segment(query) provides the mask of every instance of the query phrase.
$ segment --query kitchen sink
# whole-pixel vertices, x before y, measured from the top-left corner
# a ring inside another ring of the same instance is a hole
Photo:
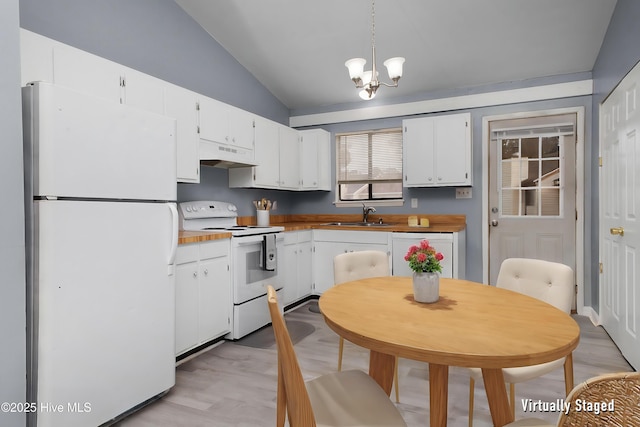
[[[374,222],[333,222],[329,223],[326,223],[322,225],[333,226],[357,227],[382,227],[389,226],[390,224]]]

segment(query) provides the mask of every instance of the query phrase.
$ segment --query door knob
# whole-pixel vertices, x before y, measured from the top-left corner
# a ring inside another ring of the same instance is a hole
[[[624,236],[624,231],[623,227],[612,227],[614,228],[610,228],[610,233],[611,235],[615,235]]]
[[[494,220],[491,221],[491,226],[495,227],[498,226],[498,221],[494,219]]]

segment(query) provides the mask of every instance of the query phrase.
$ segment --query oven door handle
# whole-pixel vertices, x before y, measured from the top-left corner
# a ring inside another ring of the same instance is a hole
[[[263,235],[244,236],[232,237],[232,242],[235,247],[255,245],[258,244],[262,244],[263,240],[263,236],[267,234],[261,234]],[[284,236],[280,233],[276,233],[276,242],[284,241]]]

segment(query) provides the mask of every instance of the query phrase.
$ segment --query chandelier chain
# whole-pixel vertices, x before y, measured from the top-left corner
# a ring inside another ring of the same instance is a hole
[[[371,12],[372,18],[372,34],[371,38],[372,46],[375,46],[375,0],[373,0],[372,3],[372,14]]]

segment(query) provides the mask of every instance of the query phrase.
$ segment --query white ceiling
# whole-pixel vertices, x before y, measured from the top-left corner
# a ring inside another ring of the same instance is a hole
[[[399,88],[379,88],[377,99],[404,96],[422,92],[466,87],[587,71],[591,72],[617,0],[377,0],[375,17],[377,66],[384,81],[389,81],[382,61],[392,56],[405,56],[406,62]],[[365,57],[368,70],[371,64],[371,0],[174,0],[289,109],[300,109],[360,101],[357,92],[343,62],[352,57]]]

